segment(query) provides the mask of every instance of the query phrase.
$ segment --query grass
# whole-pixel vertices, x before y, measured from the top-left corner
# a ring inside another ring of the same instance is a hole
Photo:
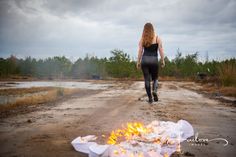
[[[231,86],[231,87],[224,86],[220,86],[216,84],[212,83],[207,83],[209,84],[202,84],[202,90],[207,92],[210,93],[218,93],[223,95],[226,96],[236,97],[236,87]]]
[[[52,90],[55,88],[51,87],[33,87],[31,88],[16,88],[4,89],[0,89],[0,95],[4,96],[11,95],[19,95],[30,94],[46,91]]]
[[[218,66],[218,76],[210,77],[209,77],[206,79],[199,82],[201,82],[203,86],[203,90],[212,93],[218,93],[223,95],[226,96],[236,97],[236,63],[234,60],[231,60],[227,61]]]
[[[223,86],[227,87],[231,86],[236,87],[236,63],[232,61],[227,61],[229,62],[222,63],[218,68],[219,73],[219,77]]]
[[[236,87],[222,87],[219,89],[220,93],[221,93],[226,96],[229,96],[236,97]]]
[[[46,89],[43,91],[47,92],[44,94],[34,94],[29,96],[16,99],[17,100],[13,103],[11,103],[3,105],[0,106],[0,111],[4,111],[6,110],[13,109],[20,106],[37,105],[41,104],[55,101],[65,96],[68,96],[76,93],[80,91],[79,89],[75,89],[57,88],[50,88],[38,87],[36,88],[24,89],[20,89],[20,91],[18,91],[15,89],[9,89],[9,91],[6,89],[4,94],[8,93],[8,94],[10,93],[15,95],[21,91],[23,95],[29,93],[27,92],[36,93],[42,91],[42,89]]]

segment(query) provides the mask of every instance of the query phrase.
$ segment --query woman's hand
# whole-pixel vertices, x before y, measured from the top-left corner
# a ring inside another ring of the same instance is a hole
[[[137,62],[136,67],[138,69],[142,68],[141,67],[141,66],[140,62]]]
[[[164,68],[165,66],[165,62],[163,58],[161,61],[161,67]]]

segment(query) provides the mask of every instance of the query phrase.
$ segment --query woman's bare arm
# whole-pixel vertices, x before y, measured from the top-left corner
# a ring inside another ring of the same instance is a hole
[[[142,38],[139,42],[138,49],[138,54],[137,67],[138,69],[140,67],[141,59],[143,51],[142,40]]]
[[[162,41],[159,36],[158,40],[159,50],[159,55],[160,53],[162,67],[166,66],[165,65],[164,56],[164,50],[163,46]]]

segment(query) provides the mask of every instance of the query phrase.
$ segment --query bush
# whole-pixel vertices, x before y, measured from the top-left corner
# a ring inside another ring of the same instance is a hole
[[[219,65],[218,67],[219,77],[223,86],[235,86],[236,88],[236,60],[234,59],[229,59],[231,60],[227,60]]]

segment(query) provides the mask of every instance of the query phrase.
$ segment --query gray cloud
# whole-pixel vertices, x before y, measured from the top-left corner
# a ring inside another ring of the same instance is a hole
[[[141,35],[144,24],[149,21],[153,23],[157,34],[161,36],[165,47],[166,53],[170,58],[173,58],[178,48],[185,53],[199,51],[203,57],[207,51],[211,58],[217,59],[231,57],[235,57],[236,25],[235,14],[236,0],[160,0],[156,1],[152,0],[132,0],[128,1],[120,0],[70,0],[66,1],[60,0],[36,0],[32,1],[28,0],[11,0],[7,1],[3,0],[0,4],[0,55],[4,57],[14,54],[21,57],[29,55],[39,58],[57,55],[63,55],[77,57],[83,57],[87,53],[94,53],[98,56],[104,57],[109,55],[110,50],[116,48],[122,49],[134,57],[136,57],[138,41]]]

